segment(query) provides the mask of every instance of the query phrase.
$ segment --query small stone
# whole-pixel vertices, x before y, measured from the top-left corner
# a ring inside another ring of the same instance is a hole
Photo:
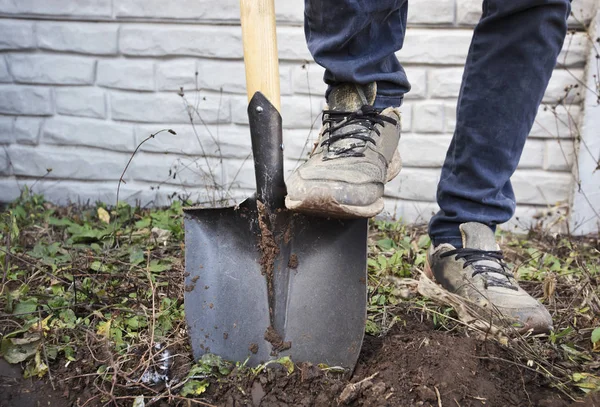
[[[431,389],[427,386],[421,385],[416,388],[415,391],[419,399],[423,401],[436,401],[437,399],[436,393]]]

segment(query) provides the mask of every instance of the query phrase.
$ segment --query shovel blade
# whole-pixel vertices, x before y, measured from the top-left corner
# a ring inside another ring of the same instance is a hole
[[[273,234],[280,251],[274,261],[272,293],[268,292],[266,279],[261,264],[261,253],[258,247],[260,234],[255,200],[247,200],[238,207],[221,209],[189,209],[185,212],[186,258],[186,282],[185,303],[186,315],[195,359],[206,353],[216,354],[227,360],[245,362],[251,367],[287,355],[295,362],[310,362],[353,369],[358,357],[363,339],[366,317],[367,241],[367,219],[345,220],[317,218],[282,210],[272,215]],[[278,348],[264,337],[268,327],[273,327],[283,341],[292,343],[289,349]]]

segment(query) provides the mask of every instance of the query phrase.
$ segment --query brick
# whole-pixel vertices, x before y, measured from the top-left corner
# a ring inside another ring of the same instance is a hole
[[[14,123],[16,119],[15,117],[5,116],[0,116],[0,144],[9,144],[13,143],[15,138],[14,135]]]
[[[403,162],[403,167],[441,167],[452,136],[439,136],[435,135],[427,136],[411,134],[403,134],[400,140],[399,148]]]
[[[218,91],[222,90],[231,93],[246,93],[246,79],[243,61],[223,61],[199,60],[197,66],[199,88]],[[289,68],[284,67],[280,67],[280,83],[284,91],[282,94],[289,93]]]
[[[51,22],[41,22],[37,24],[36,31],[37,43],[40,48],[56,51],[64,51],[87,54],[109,55],[113,55],[117,53],[117,37],[118,25],[107,23],[95,23],[67,22],[63,21],[59,23]]]
[[[12,82],[12,77],[9,71],[7,62],[6,61],[3,55],[0,55],[0,83],[3,83]]]
[[[114,120],[155,123],[167,122],[176,123],[189,123],[188,109],[194,108],[186,105],[182,98],[174,93],[144,94],[113,91],[110,96],[112,116]],[[228,123],[231,119],[229,98],[223,97],[219,104],[220,95],[210,94],[205,93],[198,104],[198,111],[204,123]],[[196,112],[194,114],[194,121],[201,122]]]
[[[287,27],[281,26],[277,28],[277,37],[279,58],[285,60],[290,60],[311,61],[312,57],[308,49],[303,31],[295,27]]]
[[[454,0],[421,0],[409,5],[408,10],[408,22],[411,24],[454,24],[454,7],[455,9]]]
[[[572,13],[568,21],[570,27],[578,27],[587,26],[591,21],[594,16],[594,13],[599,9],[597,6],[597,0],[579,0],[572,4]]]
[[[562,68],[567,67],[582,67],[586,64],[586,59],[590,43],[586,33],[580,32],[569,32],[566,38],[562,49],[557,60],[557,66]]]
[[[198,187],[205,185],[213,186],[216,181],[217,186],[225,184],[222,178],[222,169],[218,159],[214,158],[177,156],[179,155],[164,153],[158,154],[143,152],[137,154],[135,158],[132,162],[127,172],[127,179],[131,180],[173,184],[177,185]]]
[[[196,90],[196,75],[197,69],[195,60],[173,60],[171,61],[163,62],[156,64],[156,77],[157,89],[161,91],[177,91],[181,88],[187,91],[192,91]]]
[[[7,14],[26,15],[24,14],[35,15],[41,15],[66,16],[73,17],[77,16],[92,17],[111,17],[112,13],[111,0],[79,0],[75,2],[71,0],[21,0],[17,1],[11,0],[0,0],[0,13]]]
[[[198,20],[207,20],[211,21],[228,20],[230,21],[239,20],[239,2],[232,0],[228,0],[220,1],[217,8],[212,0],[180,0],[176,2],[165,2],[161,0],[117,0],[115,3],[115,13],[117,17],[129,17],[159,19]]]
[[[580,69],[562,70],[554,70],[542,102],[549,103],[555,103],[559,101],[566,103],[579,103],[582,99],[581,93],[583,92],[582,82],[584,75],[584,71]]]
[[[433,102],[422,102],[414,105],[413,114],[413,131],[419,133],[441,133],[444,129],[444,104]]]
[[[4,202],[6,203],[11,202],[19,198],[21,194],[21,190],[19,184],[15,178],[4,178],[0,180],[0,202]]]
[[[42,88],[26,86],[6,85],[0,85],[0,113],[8,114],[31,115],[52,115],[52,103],[51,90],[48,88]]]
[[[43,119],[39,118],[23,117],[17,117],[15,123],[14,131],[15,135],[16,141],[21,144],[37,145],[39,141],[40,131]]]
[[[321,113],[325,105],[324,99],[320,99],[296,96],[281,97],[281,112],[284,128],[303,128],[308,129],[312,127],[316,128],[320,128],[321,120]]]
[[[159,0],[119,0],[115,2],[115,14],[117,17],[188,20],[219,21],[219,22],[226,21],[235,22],[239,21],[239,2],[235,0],[226,0],[219,2],[219,7],[214,7],[214,2],[210,0],[180,0],[174,3],[166,2]],[[299,23],[303,22],[304,4],[301,2],[291,2],[288,0],[275,0],[275,7],[277,20],[281,22],[290,22]]]
[[[293,168],[297,167],[298,163],[307,159],[310,152],[312,151],[314,144],[318,139],[320,124],[320,120],[318,126],[311,130],[307,129],[288,129],[283,133],[284,149],[284,157],[293,163]]]
[[[51,169],[52,178],[90,180],[118,180],[129,158],[129,154],[119,154],[111,152],[81,148],[66,148],[58,146],[39,146],[34,148],[15,144],[8,148],[9,156],[13,165],[14,175],[37,177],[43,176]]]
[[[154,90],[154,65],[152,61],[144,60],[107,60],[98,62],[98,74],[97,85],[110,88],[130,90],[149,91]]]
[[[456,16],[457,24],[461,25],[465,25],[472,26],[477,24],[482,14],[482,0],[456,0]]]
[[[276,17],[278,22],[304,23],[304,3],[299,1],[279,0],[275,0],[275,7]]]
[[[10,172],[11,162],[6,148],[0,148],[0,175],[8,175]]]
[[[403,168],[399,175],[393,180],[386,184],[385,191],[385,196],[404,199],[435,202],[437,186],[440,175],[439,169],[409,168]]]
[[[292,69],[292,76],[293,88],[295,93],[306,94],[322,98],[324,97],[327,87],[323,80],[324,68],[314,63],[308,63],[306,64],[296,64]]]
[[[46,121],[43,130],[43,142],[49,144],[96,147],[108,150],[130,152],[135,148],[135,140],[132,126],[113,123],[99,120],[64,117],[54,117]]]
[[[438,212],[439,208],[436,202],[431,202],[407,201],[403,201],[403,211],[402,222],[404,223],[422,225],[428,224],[429,220]]]
[[[97,85],[105,87],[120,89],[131,90],[149,91],[154,90],[154,65],[152,61],[136,60],[104,60],[98,62]]]
[[[400,108],[401,116],[401,129],[402,133],[406,133],[411,131],[412,127],[413,104],[405,102]]]
[[[321,122],[320,115],[325,103],[323,99],[311,98],[304,96],[287,96],[281,98],[281,111],[283,127],[295,129],[301,128],[308,129],[312,127],[319,128]],[[243,97],[232,98],[232,118],[235,124],[248,124],[247,108],[248,104],[247,98]]]
[[[293,95],[292,76],[292,68],[285,63],[280,65],[280,95]]]
[[[56,108],[58,113],[63,115],[89,117],[96,118],[106,118],[106,105],[104,92],[100,89],[93,87],[79,87],[73,88],[65,87],[55,88]]]
[[[14,50],[35,48],[36,45],[33,28],[33,23],[28,21],[6,20],[0,20],[0,50]],[[1,7],[1,0],[0,1],[0,9]]]
[[[94,79],[95,61],[89,58],[73,56],[28,54],[13,54],[8,56],[9,66],[14,78],[18,82],[37,84],[89,85],[93,83]]]
[[[43,194],[45,199],[55,204],[62,205],[76,204],[77,205],[91,205],[97,202],[103,202],[112,206],[116,204],[117,192],[117,182],[87,181],[65,180],[58,182],[51,180],[42,180],[37,182],[32,181],[28,182],[29,186],[33,186],[32,191]],[[164,206],[169,205],[172,201],[166,196],[174,190],[168,187],[159,188],[141,183],[127,183],[120,186],[119,202],[126,202],[132,205],[149,206]]]
[[[419,68],[409,67],[405,67],[405,71],[407,75],[409,81],[411,85],[411,90],[405,95],[405,99],[423,99],[426,97],[427,87],[427,73],[425,69]]]
[[[422,225],[428,223],[431,218],[439,209],[435,202],[428,202],[416,201],[400,200],[392,198],[384,198],[385,206],[384,212],[379,217],[396,220],[404,224],[413,224]]]
[[[578,125],[581,113],[580,107],[575,105],[559,105],[554,108],[547,105],[542,105],[539,109],[534,124],[530,133],[530,137],[543,138],[573,138],[577,136],[578,132]]]
[[[509,221],[501,225],[500,228],[515,233],[520,233],[525,234],[531,231],[532,228],[538,230],[543,230],[548,233],[567,233],[565,219],[569,211],[566,206],[545,207],[524,205],[520,205],[516,207],[515,215]]]
[[[559,202],[567,202],[571,193],[572,183],[572,175],[566,173],[548,172],[540,170],[517,170],[512,178],[512,182],[518,204],[554,205]]]
[[[404,47],[397,54],[400,61],[405,64],[410,63],[452,65],[463,65],[467,55],[472,35],[472,30],[442,30],[420,29],[407,29]]]
[[[545,147],[543,169],[551,171],[570,171],[572,168],[575,156],[574,142],[571,140],[549,140],[545,142]]]
[[[164,153],[164,152],[185,155],[220,157],[230,157],[245,158],[251,153],[250,132],[247,126],[227,125],[222,126],[216,125],[204,126],[200,124],[195,124],[195,132],[191,124],[175,124],[169,125],[161,124],[161,128],[173,129],[177,134],[173,135],[167,132],[162,132],[146,142],[141,147],[142,151]],[[136,144],[140,143],[150,135],[160,130],[156,125],[139,125],[135,127]]]
[[[225,168],[225,172],[226,176],[224,184],[229,188],[252,190],[256,190],[256,181],[254,168],[254,164],[252,160],[241,160],[230,160]],[[289,169],[290,166],[285,166]]]
[[[542,168],[543,164],[544,158],[545,143],[543,141],[534,139],[528,139],[525,144],[520,160],[518,164],[518,168]]]
[[[444,132],[453,134],[455,130],[456,126],[456,117],[457,101],[454,101],[454,103],[444,103]]]
[[[120,51],[126,55],[153,56],[174,56],[183,55],[205,57],[230,58],[242,58],[241,27],[237,26],[205,26],[201,27],[184,25],[126,25],[121,27],[119,38]]]
[[[428,78],[429,88],[429,98],[457,98],[459,94],[462,81],[462,79],[464,68],[437,68],[429,70]]]

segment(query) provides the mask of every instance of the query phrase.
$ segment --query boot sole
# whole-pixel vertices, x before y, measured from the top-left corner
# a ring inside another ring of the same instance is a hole
[[[327,197],[327,194],[311,193],[308,197],[302,200],[291,200],[288,195],[285,199],[285,205],[288,210],[295,211],[323,217],[344,218],[370,218],[375,216],[382,212],[384,208],[384,199],[381,197],[371,204],[364,206],[358,206],[341,204],[332,197]],[[386,182],[390,181],[398,175],[402,167],[402,161],[399,152],[396,150],[388,168],[388,172]]]
[[[286,196],[285,205],[289,210],[325,217],[342,218],[370,218],[375,216],[384,210],[384,199],[380,198],[370,205],[364,206],[357,206],[341,204],[332,198],[326,198],[320,197],[314,198],[309,198],[302,200],[293,200]]]

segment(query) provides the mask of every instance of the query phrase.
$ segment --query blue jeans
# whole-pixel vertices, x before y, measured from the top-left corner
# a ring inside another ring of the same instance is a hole
[[[508,221],[514,214],[516,203],[510,179],[515,170],[564,41],[570,9],[570,0],[483,0],[483,16],[476,26],[466,62],[457,108],[456,129],[444,162],[437,193],[437,200],[440,210],[429,223],[429,234],[434,244],[449,243],[457,247],[463,247],[458,225],[471,221],[483,223],[495,230],[496,225]],[[408,0],[305,0],[305,32],[308,46],[316,62],[325,68],[324,80],[330,87],[343,82],[364,83],[377,82],[378,90],[375,107],[400,106],[404,94],[411,89],[406,75],[395,55],[402,47],[406,28]]]

